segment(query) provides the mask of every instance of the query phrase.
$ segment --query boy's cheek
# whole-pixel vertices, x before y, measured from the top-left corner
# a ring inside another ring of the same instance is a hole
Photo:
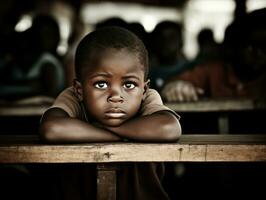
[[[144,101],[145,100],[147,96],[147,92],[143,92],[145,93],[142,95],[142,101]]]
[[[148,92],[149,87],[150,86],[146,85],[143,90],[143,93],[142,100],[146,99],[147,95],[147,90]]]

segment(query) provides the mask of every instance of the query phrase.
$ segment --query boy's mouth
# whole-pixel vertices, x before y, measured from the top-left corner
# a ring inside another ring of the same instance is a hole
[[[120,109],[116,108],[113,108],[109,110],[104,114],[109,118],[121,118],[125,116],[126,114],[125,112]]]
[[[106,116],[110,118],[121,118],[126,115],[125,114],[125,113],[106,113]]]

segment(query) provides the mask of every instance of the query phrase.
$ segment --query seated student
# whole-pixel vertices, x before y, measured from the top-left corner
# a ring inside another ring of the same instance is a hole
[[[174,74],[178,74],[186,69],[190,68],[193,64],[188,62],[184,55],[182,51],[183,45],[182,25],[178,23],[171,21],[162,21],[157,25],[151,34],[151,44],[149,53],[151,54],[150,72],[149,76],[151,80],[151,87],[155,89],[160,92],[164,85],[166,80]]]
[[[124,140],[150,142],[172,142],[177,141],[181,134],[181,128],[179,122],[179,117],[175,112],[164,106],[158,93],[154,90],[149,88],[149,80],[147,79],[148,69],[148,57],[146,49],[143,43],[136,35],[125,29],[117,27],[106,27],[98,29],[84,37],[78,45],[75,57],[75,64],[76,78],[73,87],[68,88],[61,93],[55,101],[53,106],[45,112],[41,120],[40,133],[43,140],[47,142],[54,143],[93,142],[124,141]],[[118,174],[118,199],[153,199],[170,199],[164,190],[161,182],[164,174],[164,167],[162,163],[133,163],[129,164],[121,164]],[[95,198],[95,187],[84,187],[84,192]],[[97,182],[94,180],[88,184],[92,185]],[[76,191],[80,191],[79,187]],[[63,192],[70,192],[66,190]]]
[[[215,41],[212,29],[208,28],[204,28],[200,30],[197,36],[197,41],[199,49],[199,50],[194,60],[194,63],[198,64],[207,62],[213,60],[218,60],[221,55],[220,49],[221,49],[219,44]]]
[[[166,101],[189,101],[198,100],[199,96],[202,95],[209,97],[247,97],[255,99],[265,99],[266,97],[265,89],[266,81],[266,58],[265,54],[266,34],[266,25],[262,19],[265,19],[266,15],[266,8],[264,8],[247,14],[244,18],[234,22],[230,25],[225,33],[225,37],[226,59],[223,61],[218,60],[217,62],[213,61],[202,64],[184,72],[183,73],[171,78],[165,86],[161,94]]]
[[[33,20],[32,26],[24,32],[16,32],[10,43],[10,51],[4,64],[0,65],[0,98],[14,100],[40,95],[44,95],[52,97],[56,97],[64,87],[64,76],[63,67],[60,59],[56,54],[56,48],[59,42],[59,26],[55,19],[49,15],[36,15]]]

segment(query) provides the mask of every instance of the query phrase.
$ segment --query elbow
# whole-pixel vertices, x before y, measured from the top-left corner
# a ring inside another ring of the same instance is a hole
[[[164,138],[166,142],[174,142],[178,141],[179,137],[180,139],[181,134],[182,130],[181,132],[181,127],[179,123],[177,124],[173,127],[172,126],[169,128],[166,127],[165,130],[166,128],[165,133],[166,133]]]
[[[54,123],[47,121],[48,122],[43,122],[40,127],[39,130],[39,135],[42,142],[47,143],[52,143],[56,142],[56,136],[55,138],[57,127],[56,129],[56,125]]]
[[[167,121],[168,122],[164,124],[162,128],[164,130],[162,130],[164,134],[163,135],[162,133],[163,137],[162,139],[166,142],[176,142],[180,138],[182,133],[182,129],[178,119],[175,117],[171,117],[171,119]]]

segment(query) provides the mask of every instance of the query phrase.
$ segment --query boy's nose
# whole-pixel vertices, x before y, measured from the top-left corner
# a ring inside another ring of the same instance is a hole
[[[114,88],[111,88],[110,94],[108,98],[109,103],[110,102],[117,103],[121,102],[120,103],[124,101],[122,94],[122,93],[121,89],[117,87],[112,87]]]

